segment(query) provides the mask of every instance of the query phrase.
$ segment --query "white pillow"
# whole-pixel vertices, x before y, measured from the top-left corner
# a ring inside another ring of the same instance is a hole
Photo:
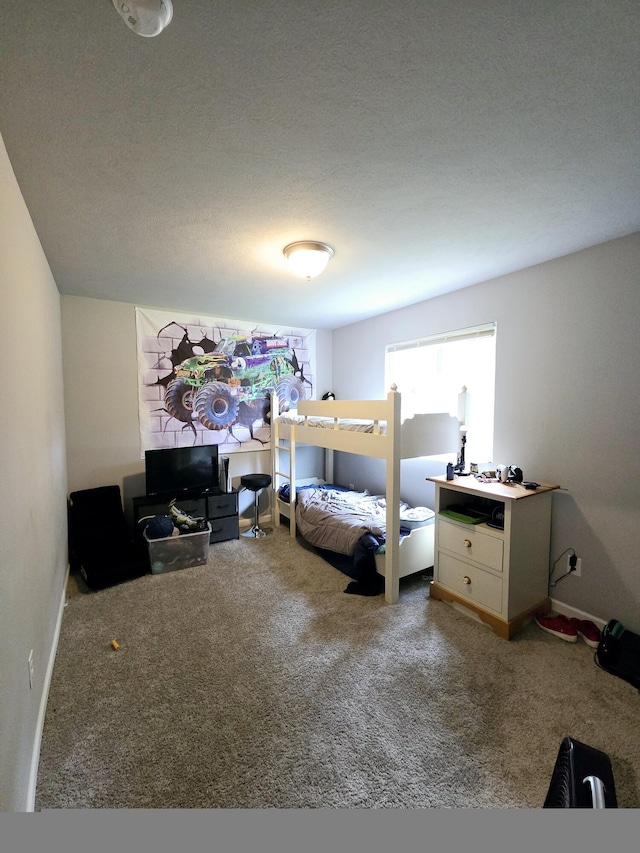
[[[429,522],[435,515],[434,511],[426,507],[414,507],[401,510],[399,518],[400,525],[411,529],[423,526]]]

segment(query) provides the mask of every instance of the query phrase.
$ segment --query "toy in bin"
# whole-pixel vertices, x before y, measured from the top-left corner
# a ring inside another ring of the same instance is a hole
[[[202,531],[207,529],[207,520],[203,517],[194,518],[185,513],[176,506],[174,498],[169,505],[170,516],[174,524],[181,533]]]
[[[144,531],[148,539],[154,539],[166,538],[172,535],[174,530],[174,524],[172,518],[166,515],[157,515],[147,519],[147,518],[141,520],[146,523],[144,526]]]
[[[174,498],[169,505],[169,514],[144,517],[140,521],[140,527],[146,535],[147,539],[157,540],[175,535],[202,531],[207,529],[207,520],[203,517],[193,518],[178,508]]]

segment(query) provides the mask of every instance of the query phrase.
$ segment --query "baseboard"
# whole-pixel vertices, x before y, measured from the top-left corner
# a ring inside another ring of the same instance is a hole
[[[553,599],[550,599],[552,612],[566,615],[569,618],[577,618],[581,620],[589,620],[593,622],[602,630],[606,624],[606,621],[585,612],[569,606]],[[464,606],[454,601],[450,603],[456,610],[481,624],[484,624],[478,615]],[[529,622],[534,617],[530,617],[525,621]]]
[[[33,747],[25,812],[35,812],[36,790],[41,742],[53,670],[58,644],[64,610],[66,603],[67,586],[69,578],[69,564],[67,569],[63,586],[52,644],[50,649],[41,696]]]
[[[259,526],[262,528],[266,527],[271,527],[273,523],[273,518],[271,513],[269,513],[260,515],[258,521]],[[242,532],[251,528],[254,523],[253,517],[251,519],[240,517],[239,520],[239,530]]]
[[[551,598],[551,604],[553,612],[565,615],[569,618],[577,618],[581,620],[589,620],[593,622],[602,630],[606,624],[606,621],[564,603]]]

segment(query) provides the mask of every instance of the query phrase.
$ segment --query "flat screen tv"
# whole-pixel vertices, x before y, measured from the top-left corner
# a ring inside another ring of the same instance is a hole
[[[206,491],[218,486],[218,445],[199,446],[152,450],[145,451],[146,495],[169,495],[192,491]]]

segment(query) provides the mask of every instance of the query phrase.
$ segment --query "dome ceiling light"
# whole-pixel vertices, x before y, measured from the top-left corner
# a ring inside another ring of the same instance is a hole
[[[308,281],[322,272],[325,268],[329,260],[334,254],[334,250],[327,244],[315,241],[299,241],[287,245],[283,250],[283,254],[288,260],[294,272]]]
[[[113,0],[113,4],[127,26],[138,35],[145,37],[155,37],[172,21],[173,9],[171,0]]]

